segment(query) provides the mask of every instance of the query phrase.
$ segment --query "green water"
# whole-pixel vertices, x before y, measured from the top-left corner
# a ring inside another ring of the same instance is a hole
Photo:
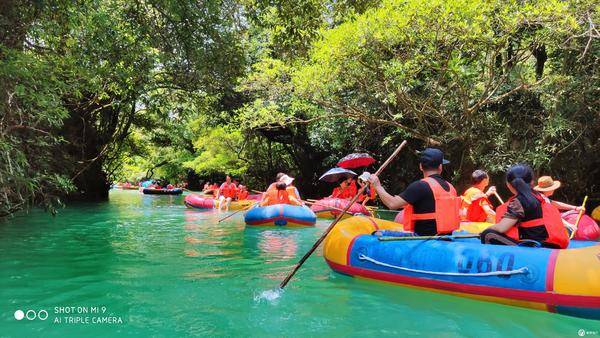
[[[218,336],[394,336],[417,335],[444,337],[566,336],[576,338],[578,330],[600,331],[600,322],[493,304],[355,279],[332,272],[324,262],[320,251],[309,260],[278,299],[270,301],[258,297],[263,291],[275,288],[296,261],[312,244],[328,223],[320,220],[316,228],[292,229],[246,229],[241,215],[217,225],[218,213],[185,209],[181,197],[139,195],[136,191],[112,191],[109,203],[71,205],[54,218],[40,211],[19,215],[0,224],[0,336],[17,337],[42,336],[186,336],[195,335]],[[15,320],[14,313],[18,310],[48,311],[47,320]],[[115,323],[67,323],[65,316],[73,321],[78,317],[115,317]],[[81,307],[87,314],[55,314],[56,307]],[[99,314],[90,313],[98,308]]]

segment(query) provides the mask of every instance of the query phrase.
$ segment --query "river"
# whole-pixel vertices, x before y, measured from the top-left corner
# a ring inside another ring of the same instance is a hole
[[[600,322],[478,301],[357,279],[333,273],[324,261],[320,249],[306,263],[279,298],[270,300],[260,297],[263,291],[274,289],[294,264],[310,247],[329,223],[319,219],[317,227],[297,229],[254,229],[245,226],[241,213],[221,223],[216,222],[222,216],[213,211],[204,212],[185,208],[182,196],[144,196],[135,191],[111,191],[109,203],[71,204],[54,217],[38,209],[19,214],[0,223],[0,337],[159,336],[322,336],[393,336],[420,335],[442,337],[577,336],[579,329],[598,334]],[[20,320],[14,318],[19,309],[26,316]]]

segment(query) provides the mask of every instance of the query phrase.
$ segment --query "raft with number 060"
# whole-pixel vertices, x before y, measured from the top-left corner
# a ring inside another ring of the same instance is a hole
[[[369,217],[357,216],[340,222],[324,240],[324,259],[334,271],[351,276],[394,283],[411,287],[511,305],[549,311],[579,317],[600,319],[600,242],[572,241],[567,250],[481,244],[478,238],[464,238],[448,240],[399,240],[383,241],[372,233],[378,230],[402,231],[402,224]]]

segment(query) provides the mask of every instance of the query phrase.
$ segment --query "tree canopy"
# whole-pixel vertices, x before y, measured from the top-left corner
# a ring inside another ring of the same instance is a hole
[[[600,144],[598,11],[598,3],[590,0],[565,1],[367,0],[239,0],[149,0],[41,1],[9,0],[0,5],[0,150],[0,215],[7,215],[31,204],[42,204],[52,209],[66,197],[91,200],[107,198],[111,181],[159,177],[174,181],[195,179],[216,180],[228,173],[261,189],[281,170],[296,176],[299,187],[310,195],[320,195],[327,187],[316,183],[318,176],[348,152],[367,151],[384,160],[400,139],[409,139],[412,151],[431,145],[442,148],[453,161],[446,175],[461,186],[473,169],[484,168],[498,180],[509,163],[529,162],[539,174],[551,174],[566,182],[561,192],[569,200],[588,194],[600,199]],[[395,163],[387,180],[399,189],[417,177],[415,154],[407,153]]]

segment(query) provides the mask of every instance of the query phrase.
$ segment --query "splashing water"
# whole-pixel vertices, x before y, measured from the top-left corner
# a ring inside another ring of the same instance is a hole
[[[266,290],[264,291],[259,294],[254,296],[255,303],[256,302],[261,302],[264,300],[268,302],[276,302],[281,296],[284,290],[280,288],[276,288],[278,289]]]

